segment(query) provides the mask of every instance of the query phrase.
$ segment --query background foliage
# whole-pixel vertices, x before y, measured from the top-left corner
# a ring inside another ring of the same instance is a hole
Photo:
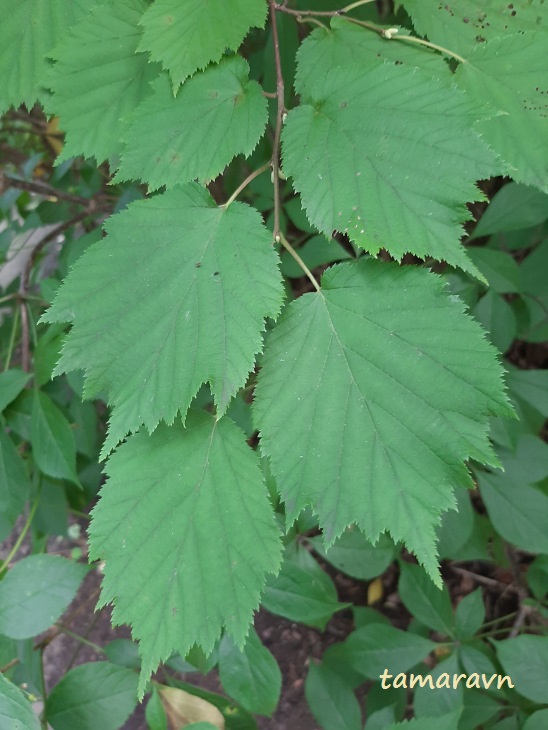
[[[548,459],[546,447],[548,294],[548,108],[543,49],[547,43],[544,0],[437,2],[276,3],[272,0],[124,0],[84,3],[65,0],[0,0],[0,156],[0,354],[0,534],[6,541],[0,576],[0,714],[19,728],[120,728],[145,696],[148,728],[256,729],[254,715],[273,716],[286,678],[252,622],[257,607],[322,633],[321,649],[311,659],[303,688],[311,713],[324,730],[389,728],[535,730],[547,720]],[[89,580],[104,573],[99,605],[113,604],[113,624],[130,624],[133,637],[92,646],[102,660],[69,667],[53,689],[45,681],[43,652],[60,634],[70,634]],[[381,688],[379,677],[387,667],[391,673],[509,675],[515,687]],[[199,678],[217,672],[224,696]],[[55,548],[54,537],[77,539],[72,548]],[[78,532],[90,517],[89,548]]]

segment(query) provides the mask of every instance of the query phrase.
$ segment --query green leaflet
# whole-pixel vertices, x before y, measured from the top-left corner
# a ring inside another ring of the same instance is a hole
[[[451,51],[467,56],[477,44],[490,44],[492,40],[514,33],[528,33],[537,29],[545,23],[546,11],[544,0],[514,0],[507,2],[499,0],[431,0],[402,0],[402,4],[411,17],[417,33],[428,37],[430,41],[443,46]]]
[[[381,263],[368,259],[356,264],[342,264],[329,269],[323,277],[321,294],[306,294],[288,306],[268,340],[255,397],[254,419],[261,432],[261,448],[270,458],[287,511],[288,524],[309,504],[318,515],[328,546],[349,525],[355,522],[371,542],[384,530],[406,543],[433,577],[437,576],[435,529],[441,512],[454,506],[453,488],[472,485],[464,461],[471,457],[480,462],[493,463],[494,456],[487,440],[487,414],[511,414],[501,383],[502,370],[477,323],[464,314],[461,300],[445,294],[440,279],[421,269]]]
[[[204,182],[214,179],[237,154],[250,155],[263,133],[267,119],[267,105],[260,86],[249,78],[249,67],[246,61],[238,56],[222,60],[219,65],[209,67],[186,82],[175,98],[166,74],[153,85],[154,92],[136,110],[133,122],[126,136],[127,145],[115,180],[138,179],[148,183],[152,191],[164,186],[170,187],[198,178]]]
[[[53,90],[53,98],[47,107],[59,116],[61,126],[66,132],[66,141],[58,162],[80,154],[95,158],[99,163],[118,155],[122,149],[121,139],[127,129],[135,108],[149,92],[149,82],[159,74],[160,66],[148,62],[147,54],[135,52],[141,33],[138,22],[146,6],[145,0],[118,0],[111,5],[99,6],[84,20],[73,28],[51,55],[57,62],[48,76],[48,86]]]
[[[47,55],[65,35],[68,28],[83,17],[98,1],[96,0],[19,0],[15,3],[11,0],[0,0],[0,16],[2,20],[2,41],[0,45],[0,114],[12,106],[18,106],[24,102],[30,110],[37,99],[43,100],[44,92],[43,88],[45,74],[48,67]]]
[[[25,464],[18,452],[12,440],[6,432],[2,420],[0,420],[0,513],[13,525],[22,510],[31,488]]]
[[[225,411],[232,396],[243,386],[261,348],[265,317],[276,317],[283,299],[277,255],[271,245],[271,237],[256,211],[238,202],[226,208],[217,207],[207,191],[194,183],[147,200],[133,203],[127,211],[113,217],[107,224],[108,237],[90,248],[75,264],[43,321],[70,321],[74,324],[65,343],[56,373],[78,369],[86,370],[85,396],[91,397],[106,389],[113,410],[104,452],[111,450],[128,432],[136,430],[143,424],[152,431],[162,419],[171,424],[179,411],[184,418],[191,401],[204,381],[210,383],[219,414]]]
[[[3,722],[10,722],[9,727],[19,730],[40,730],[40,723],[37,716],[34,711],[30,702],[19,688],[7,679],[4,674],[0,674],[0,716]]]
[[[455,75],[455,81],[471,98],[486,101],[498,114],[487,120],[480,121],[478,127],[485,139],[501,156],[507,164],[507,171],[516,181],[535,186],[548,193],[548,145],[539,143],[548,136],[548,86],[546,80],[546,55],[541,49],[548,49],[548,34],[530,31],[526,34],[509,35],[502,38],[493,38],[489,43],[476,46],[468,55],[465,63],[459,65]]]
[[[383,247],[398,260],[408,251],[420,257],[432,256],[480,276],[460,245],[461,223],[470,218],[465,202],[482,198],[475,184],[476,180],[490,176],[496,170],[491,152],[473,129],[477,114],[472,103],[444,82],[426,76],[407,66],[380,65],[364,71],[358,66],[338,67],[321,76],[309,72],[306,88],[300,89],[304,104],[289,113],[282,135],[284,172],[292,177],[311,222],[329,237],[334,230],[347,233],[353,241],[374,255]]]
[[[207,0],[156,0],[145,12],[141,21],[144,28],[143,38],[138,50],[149,51],[152,59],[161,62],[164,68],[169,71],[174,90],[189,76],[204,68],[212,61],[219,61],[226,49],[237,50],[251,27],[263,27],[266,17],[267,6],[265,0]]]
[[[102,490],[102,498],[94,511],[90,534],[92,556],[106,561],[101,603],[114,602],[114,622],[132,624],[134,638],[139,639],[143,660],[140,690],[142,696],[147,679],[159,663],[177,650],[184,656],[195,643],[210,653],[224,626],[237,645],[242,646],[254,611],[258,605],[266,574],[278,570],[281,558],[281,544],[256,456],[247,446],[244,435],[227,417],[218,421],[203,412],[190,412],[186,429],[180,424],[169,427],[162,425],[149,437],[145,432],[131,436],[108,461],[107,470],[110,478]]]
[[[295,84],[298,92],[312,86],[315,80],[325,75],[334,67],[341,66],[358,65],[363,70],[388,62],[395,65],[406,65],[419,68],[427,75],[451,80],[451,73],[448,65],[439,54],[414,44],[390,40],[341,18],[332,18],[330,30],[317,28],[303,42],[298,52],[298,69]]]

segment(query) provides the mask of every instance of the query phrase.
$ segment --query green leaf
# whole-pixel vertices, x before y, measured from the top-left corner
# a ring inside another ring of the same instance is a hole
[[[249,81],[249,65],[240,57],[225,58],[218,66],[210,67],[187,81],[177,96],[173,96],[167,76],[163,75],[153,86],[153,93],[136,110],[133,122],[125,138],[127,143],[115,181],[137,179],[146,182],[151,190],[185,183],[197,178],[204,182],[214,179],[237,154],[250,155],[263,133],[267,119],[267,105],[260,86],[254,81]]]
[[[501,353],[505,353],[512,343],[516,335],[517,326],[514,312],[510,304],[492,289],[489,289],[472,310],[473,315],[478,321],[488,332],[489,338],[493,344]]]
[[[487,438],[487,413],[510,414],[503,392],[494,352],[485,341],[477,324],[464,314],[461,300],[445,295],[439,278],[423,270],[368,260],[335,266],[324,274],[321,292],[301,297],[287,307],[268,341],[254,401],[254,419],[261,432],[261,449],[269,456],[286,508],[288,525],[309,504],[319,516],[328,546],[353,522],[372,543],[387,529],[396,541],[403,540],[434,577],[437,573],[434,530],[441,512],[454,505],[453,487],[472,485],[464,460],[493,461]]]
[[[152,689],[152,693],[146,705],[145,714],[148,728],[151,730],[168,730],[167,719],[165,711],[157,688],[153,685]]]
[[[0,421],[0,512],[10,523],[14,523],[21,512],[30,492],[30,484],[25,465],[11,439],[5,431],[2,423]]]
[[[0,633],[15,639],[24,639],[32,637],[44,631],[56,622],[74,598],[81,582],[88,570],[87,566],[62,558],[51,555],[44,554],[28,556],[19,561],[9,571],[0,585]]]
[[[114,664],[132,669],[139,669],[141,664],[138,652],[138,647],[136,643],[128,639],[117,638],[111,641],[104,647],[105,654],[110,662]]]
[[[0,75],[2,82],[0,89],[0,113],[4,112],[11,106],[17,107],[24,103],[30,110],[37,99],[42,98],[44,94],[42,87],[48,66],[47,56],[57,43],[65,37],[67,29],[84,16],[96,4],[97,0],[28,0],[20,0],[15,4],[9,0],[0,0],[0,15],[2,19],[2,42],[0,46]]]
[[[85,394],[88,398],[108,390],[110,404],[114,406],[104,450],[107,454],[126,434],[143,424],[152,431],[162,419],[171,424],[179,411],[183,417],[203,382],[210,382],[219,415],[223,413],[233,395],[243,386],[261,348],[265,317],[276,317],[281,303],[282,291],[277,255],[271,245],[271,237],[256,211],[238,202],[219,209],[205,189],[191,184],[145,201],[137,201],[107,224],[108,237],[86,251],[73,268],[43,320],[73,322],[56,373],[82,368],[86,372]],[[242,287],[242,275],[248,283]]]
[[[488,282],[493,291],[500,294],[505,293],[515,293],[520,292],[522,288],[519,267],[516,262],[509,254],[499,251],[482,247],[470,247],[467,250],[469,256]]]
[[[523,726],[523,730],[544,730],[548,725],[548,708],[539,710],[531,715],[526,721]]]
[[[4,674],[0,674],[0,725],[11,730],[40,730],[40,724],[38,718],[34,712],[30,703],[25,697],[20,689],[7,679]]]
[[[16,369],[11,369],[0,373],[0,413],[19,395],[31,377],[30,374]]]
[[[282,677],[277,661],[262,643],[255,631],[251,629],[243,649],[239,649],[231,638],[225,634],[220,644],[218,669],[220,678],[224,691],[250,712],[267,716],[271,716],[277,706],[281,689]]]
[[[538,225],[548,218],[548,195],[528,186],[514,182],[510,182],[502,187],[493,198],[474,229],[471,238],[477,238],[489,235],[528,228]]]
[[[302,43],[298,53],[298,69],[296,83],[297,88],[310,88],[316,79],[327,74],[337,66],[348,66],[354,64],[364,71],[387,62],[393,65],[405,65],[420,69],[431,77],[445,78],[449,81],[451,77],[450,68],[439,54],[411,43],[390,43],[378,33],[373,33],[342,18],[332,18],[330,29],[316,28]]]
[[[137,703],[137,688],[138,676],[130,670],[104,662],[94,662],[82,665],[70,670],[53,689],[46,701],[46,718],[54,730],[98,730],[118,730],[132,713]]]
[[[538,145],[536,140],[545,138],[548,133],[547,103],[544,96],[546,70],[541,49],[548,43],[548,34],[530,32],[494,38],[487,44],[478,44],[468,56],[465,63],[459,65],[454,77],[456,82],[470,98],[489,104],[498,114],[480,122],[478,127],[487,143],[503,158],[506,164],[506,172],[519,182],[535,186],[548,193],[548,148],[544,145]]]
[[[539,600],[543,600],[548,593],[548,555],[542,555],[536,557],[530,565],[527,571],[527,582],[534,596]]]
[[[321,568],[311,555],[306,550],[301,550],[298,555],[298,562],[286,558],[279,574],[268,579],[265,592],[262,598],[262,604],[265,609],[275,614],[280,615],[290,620],[299,622],[323,630],[334,612],[345,608],[347,604],[339,603],[335,587],[331,579]]]
[[[519,370],[515,368],[508,368],[507,379],[508,386],[512,395],[516,395],[541,413],[546,418],[548,418],[548,371],[544,370]]]
[[[454,622],[451,601],[447,588],[444,583],[440,589],[434,585],[425,572],[420,566],[400,561],[400,576],[398,584],[398,592],[403,603],[410,613],[419,621],[426,626],[447,636],[453,636],[454,630]]]
[[[109,479],[102,490],[100,502],[94,510],[90,531],[91,554],[106,561],[101,606],[112,601],[114,623],[131,623],[133,637],[140,640],[140,653],[143,658],[140,688],[141,696],[151,671],[176,650],[184,656],[195,643],[210,653],[224,626],[237,645],[243,646],[253,612],[257,608],[266,573],[277,571],[280,561],[280,541],[256,456],[246,444],[244,434],[227,418],[217,421],[207,414],[190,412],[186,429],[179,424],[169,427],[162,425],[150,436],[144,433],[134,435],[112,456],[107,465]]]
[[[65,479],[79,486],[79,481],[76,472],[76,454],[74,436],[69,423],[63,414],[47,394],[41,391],[34,391],[31,430],[31,442],[34,458],[41,471],[46,475],[56,479]]]
[[[168,70],[175,91],[187,77],[204,68],[212,61],[218,62],[227,48],[236,51],[251,27],[264,27],[267,7],[265,0],[231,0],[230,4],[223,0],[210,0],[206,3],[201,0],[157,0],[145,12],[141,22],[144,27],[143,39],[138,49],[149,51],[152,59],[161,62],[164,68]]]
[[[499,454],[504,470],[505,478],[517,483],[533,484],[544,480],[548,475],[548,444],[543,440],[532,434],[521,434],[518,439],[515,448],[511,451],[504,449],[499,449]]]
[[[143,0],[117,0],[117,2],[95,8],[87,17],[73,28],[51,55],[57,62],[48,77],[48,83],[53,93],[53,98],[48,107],[60,117],[61,128],[66,132],[66,140],[57,162],[82,154],[96,159],[98,163],[118,155],[122,149],[122,138],[126,132],[136,107],[149,92],[149,82],[159,74],[159,66],[149,63],[145,53],[135,53],[141,33],[137,23],[147,5]]]
[[[485,619],[485,609],[482,591],[480,587],[461,599],[457,607],[455,613],[455,633],[458,639],[465,640],[473,637],[483,624]]]
[[[520,33],[538,30],[544,11],[544,0],[515,0],[509,3],[492,0],[449,0],[442,2],[438,0],[402,0],[402,4],[411,16],[414,26],[418,33],[427,37],[432,41],[452,51],[466,55],[476,47],[490,46],[492,40],[511,33]]]
[[[432,256],[479,275],[461,247],[462,223],[471,217],[464,204],[482,197],[474,182],[493,173],[492,155],[473,128],[477,115],[469,101],[444,83],[405,66],[390,66],[385,64],[365,71],[357,65],[336,68],[321,76],[312,70],[306,84],[299,88],[303,103],[288,115],[282,135],[284,172],[292,177],[311,222],[328,237],[334,230],[346,234],[357,244],[375,255],[383,247],[398,260],[408,251],[420,257]]]
[[[435,647],[435,643],[421,636],[400,630],[389,625],[375,624],[373,631],[370,627],[361,628],[353,632],[344,643],[348,664],[366,678],[378,680],[386,669],[393,675],[405,672],[425,658]]]
[[[370,580],[382,574],[393,560],[395,552],[394,543],[385,535],[381,535],[378,542],[374,545],[358,530],[350,528],[326,551],[321,535],[307,540],[322,557],[344,573],[359,580]]]
[[[352,689],[340,676],[323,665],[311,662],[305,683],[305,693],[308,704],[314,716],[320,725],[327,730],[361,730],[362,724],[360,706]]]
[[[438,550],[441,559],[446,558],[452,558],[468,540],[472,534],[474,521],[474,513],[471,505],[469,492],[464,490],[459,490],[456,494],[456,505],[455,509],[445,512],[442,516],[440,525],[437,532],[438,540]]]
[[[548,514],[548,497],[540,490],[534,487],[514,482],[500,474],[489,474],[481,472],[477,475],[479,487],[490,518],[496,530],[504,539],[525,550],[535,553],[548,553],[548,535],[546,531],[546,514]]]
[[[548,685],[545,680],[548,675],[548,636],[521,635],[504,641],[492,641],[504,670],[510,677],[515,688],[520,694],[528,699],[541,704],[548,703]]]
[[[459,726],[459,719],[461,711],[460,709],[442,716],[431,718],[416,718],[387,726],[384,730],[457,730]]]
[[[428,717],[442,717],[451,712],[462,710],[465,693],[464,687],[460,683],[454,688],[453,683],[454,676],[459,674],[460,669],[457,654],[454,652],[428,672],[434,684],[434,689],[427,685],[422,687],[420,685],[415,687],[413,697],[413,705],[415,717],[419,718]]]

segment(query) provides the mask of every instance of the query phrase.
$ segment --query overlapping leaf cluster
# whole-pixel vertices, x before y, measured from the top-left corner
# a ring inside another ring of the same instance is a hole
[[[119,180],[138,179],[157,192],[106,222],[106,238],[92,246],[73,268],[43,321],[72,323],[56,372],[84,370],[86,396],[105,394],[112,411],[104,452],[108,477],[90,529],[92,556],[106,560],[102,602],[113,602],[115,621],[131,623],[143,655],[142,689],[150,673],[175,650],[185,655],[195,642],[210,652],[224,629],[241,646],[268,574],[276,573],[281,563],[281,542],[257,454],[225,411],[257,365],[267,321],[277,319],[284,299],[278,254],[259,212],[240,202],[217,205],[205,187],[238,155],[249,155],[264,135],[268,113],[263,91],[237,50],[251,28],[264,26],[266,1],[120,0],[84,8],[57,0],[39,26],[13,20],[13,43],[33,43],[34,54],[9,71],[10,52],[0,50],[0,66],[9,80],[0,94],[0,107],[39,99],[67,132],[63,158],[81,154],[109,161]],[[288,112],[282,135],[282,162],[314,230],[325,235],[346,234],[362,258],[329,268],[317,289],[288,304],[267,338],[255,395],[254,417],[262,454],[268,457],[289,525],[307,506],[316,514],[328,546],[353,522],[374,542],[385,530],[412,549],[434,579],[437,575],[435,529],[441,513],[455,505],[454,489],[471,484],[465,461],[496,463],[487,438],[488,416],[509,414],[496,353],[458,299],[447,294],[439,276],[427,270],[373,259],[382,249],[399,263],[405,254],[437,260],[482,276],[460,243],[469,201],[482,199],[476,181],[503,172],[546,191],[547,159],[534,145],[548,124],[539,40],[544,32],[531,3],[517,3],[517,18],[489,3],[471,24],[461,7],[406,0],[404,5],[427,46],[405,40],[406,29],[365,28],[340,17],[309,35],[299,49],[296,82],[299,106]],[[200,412],[191,405],[205,383],[214,397],[215,414]],[[20,4],[29,15],[44,4],[29,0]]]

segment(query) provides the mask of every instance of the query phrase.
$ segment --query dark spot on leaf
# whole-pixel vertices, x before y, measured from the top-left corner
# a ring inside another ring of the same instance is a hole
[[[213,271],[213,276],[217,276],[221,274],[220,273],[219,271],[215,271],[214,273]]]
[[[195,265],[196,268],[200,268],[201,266],[201,262],[196,262]]]
[[[340,108],[343,109],[347,107],[347,103],[345,102],[341,102],[340,104]]]

